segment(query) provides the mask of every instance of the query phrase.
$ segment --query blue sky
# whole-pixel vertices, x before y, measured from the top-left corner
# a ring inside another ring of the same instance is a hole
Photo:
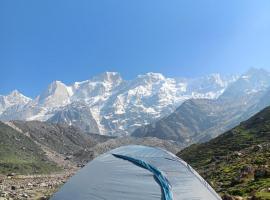
[[[68,84],[76,81],[88,79],[94,75],[106,71],[119,71],[125,79],[132,79],[138,74],[149,72],[159,72],[171,77],[195,77],[216,72],[228,74],[241,73],[252,66],[270,69],[270,0],[225,0],[221,1],[211,0],[97,0],[29,0],[25,1],[17,0],[1,0],[0,5],[0,67],[1,71],[0,88],[0,94],[5,94],[16,88],[28,96],[36,96],[54,80],[60,80]]]

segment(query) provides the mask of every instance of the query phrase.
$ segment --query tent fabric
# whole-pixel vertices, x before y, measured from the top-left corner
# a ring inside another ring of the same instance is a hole
[[[127,156],[115,154],[111,154],[114,155],[116,157],[126,160],[127,160],[144,168],[150,171],[154,174],[154,177],[158,180],[161,187],[163,193],[162,194],[164,200],[173,200],[171,189],[171,185],[169,183],[167,179],[161,171],[155,167],[147,163],[142,160],[140,160]]]
[[[131,158],[153,167],[161,173],[171,186],[170,189],[173,200],[221,200],[217,193],[211,188],[205,180],[200,177],[200,175],[185,162],[169,152],[158,148],[149,147],[137,145],[130,145],[117,148],[102,155],[90,162],[70,179],[51,199],[54,200],[137,200],[164,200],[163,191],[160,184],[155,177],[154,173],[150,170],[126,159],[122,159],[113,155],[119,155],[123,158]]]

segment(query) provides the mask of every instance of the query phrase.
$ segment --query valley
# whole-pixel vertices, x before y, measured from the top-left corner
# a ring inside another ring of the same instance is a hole
[[[135,144],[162,148],[176,154],[183,159],[199,172],[225,200],[264,200],[269,199],[270,189],[269,163],[270,157],[269,135],[270,127],[270,103],[269,98],[270,92],[270,75],[266,70],[252,68],[242,75],[225,77],[218,75],[211,75],[195,79],[173,78],[167,78],[160,74],[148,73],[130,81],[123,80],[118,73],[107,72],[83,82],[77,82],[69,87],[58,81],[53,82],[42,94],[33,99],[28,98],[16,91],[6,96],[0,96],[0,168],[0,199],[47,199],[63,185],[70,177],[96,157],[112,149],[126,145]]]

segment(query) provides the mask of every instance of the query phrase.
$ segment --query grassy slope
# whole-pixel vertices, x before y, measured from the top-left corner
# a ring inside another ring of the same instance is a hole
[[[23,174],[47,173],[58,170],[60,169],[52,162],[48,161],[44,153],[32,140],[8,126],[1,122],[0,123],[0,174],[6,174],[12,172]]]
[[[270,193],[266,191],[270,186],[270,106],[253,117],[233,129],[214,139],[206,143],[192,145],[178,153],[177,155],[186,161],[191,165],[220,193],[228,193],[232,195],[249,196],[255,195],[264,199],[270,199]]]

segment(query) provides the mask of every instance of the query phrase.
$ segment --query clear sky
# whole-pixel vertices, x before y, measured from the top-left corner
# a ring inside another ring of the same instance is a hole
[[[216,72],[228,74],[244,72],[247,68],[256,67],[270,69],[270,1],[265,0],[137,0],[16,0],[0,0],[0,67],[1,71],[0,86],[0,94],[6,94],[15,88],[27,95],[33,97],[40,93],[52,80],[60,80],[68,84],[76,81],[85,80],[99,73],[106,71],[119,71],[125,79],[133,78],[138,74],[149,72],[159,72],[171,77],[195,77]]]

